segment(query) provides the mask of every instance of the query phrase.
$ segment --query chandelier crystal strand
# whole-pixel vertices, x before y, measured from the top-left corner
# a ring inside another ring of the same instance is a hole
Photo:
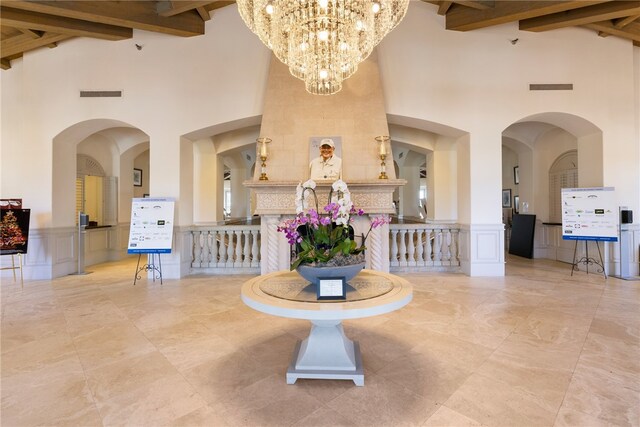
[[[344,80],[357,72],[358,64],[367,58],[375,47],[403,18],[410,0],[237,0],[239,12],[245,23],[276,56],[279,60],[288,66],[292,75],[304,81],[306,90],[312,94],[329,95],[340,91]]]

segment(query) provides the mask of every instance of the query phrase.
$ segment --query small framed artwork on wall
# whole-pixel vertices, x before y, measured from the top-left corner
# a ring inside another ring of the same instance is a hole
[[[520,167],[516,166],[512,169],[514,169],[514,182],[517,186],[519,183],[519,168]]]
[[[511,206],[511,189],[503,189],[502,192],[502,207],[505,208],[510,208]]]
[[[133,180],[134,186],[141,187],[142,185],[142,171],[143,170],[134,168],[133,171]]]
[[[515,195],[513,199],[514,207],[514,213],[518,214],[519,212],[519,195]]]

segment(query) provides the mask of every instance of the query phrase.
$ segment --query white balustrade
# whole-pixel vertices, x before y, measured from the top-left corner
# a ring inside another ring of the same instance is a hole
[[[459,247],[458,241],[459,229],[455,224],[426,224],[390,224],[390,271],[394,272],[427,271],[459,271],[460,263],[457,251]]]
[[[458,250],[460,246],[458,241],[459,229],[456,224],[389,224],[389,242],[390,272],[428,271],[459,271],[460,265]],[[261,234],[259,225],[222,225],[220,226],[199,226],[192,229],[193,240],[192,257],[192,273],[219,274],[252,274],[259,273],[261,260],[260,247]]]
[[[260,225],[223,225],[221,226],[200,226],[192,228],[193,244],[193,257],[191,266],[193,273],[228,274],[241,274],[260,273],[260,256],[259,252]]]

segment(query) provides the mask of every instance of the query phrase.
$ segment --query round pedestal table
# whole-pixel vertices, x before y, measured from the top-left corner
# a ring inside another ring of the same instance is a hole
[[[248,306],[263,313],[282,317],[308,320],[312,323],[309,335],[305,340],[297,342],[290,366],[287,371],[286,380],[288,384],[294,384],[298,378],[317,379],[335,379],[352,380],[358,386],[364,386],[364,372],[358,343],[351,340],[345,335],[342,324],[342,320],[369,317],[388,313],[407,305],[412,300],[412,286],[405,280],[392,274],[368,270],[364,270],[348,282],[346,300],[318,300],[315,286],[303,279],[298,273],[285,271],[276,272],[254,278],[244,283],[241,290],[242,301]]]

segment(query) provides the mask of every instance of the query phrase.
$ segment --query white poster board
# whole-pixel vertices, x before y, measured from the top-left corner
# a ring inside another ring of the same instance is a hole
[[[174,214],[174,205],[175,203],[173,198],[133,198],[128,249],[128,254],[153,253],[170,253],[172,246]]]
[[[599,187],[595,188],[564,188],[561,191],[563,240],[572,240],[617,241],[619,217],[614,187]]]

